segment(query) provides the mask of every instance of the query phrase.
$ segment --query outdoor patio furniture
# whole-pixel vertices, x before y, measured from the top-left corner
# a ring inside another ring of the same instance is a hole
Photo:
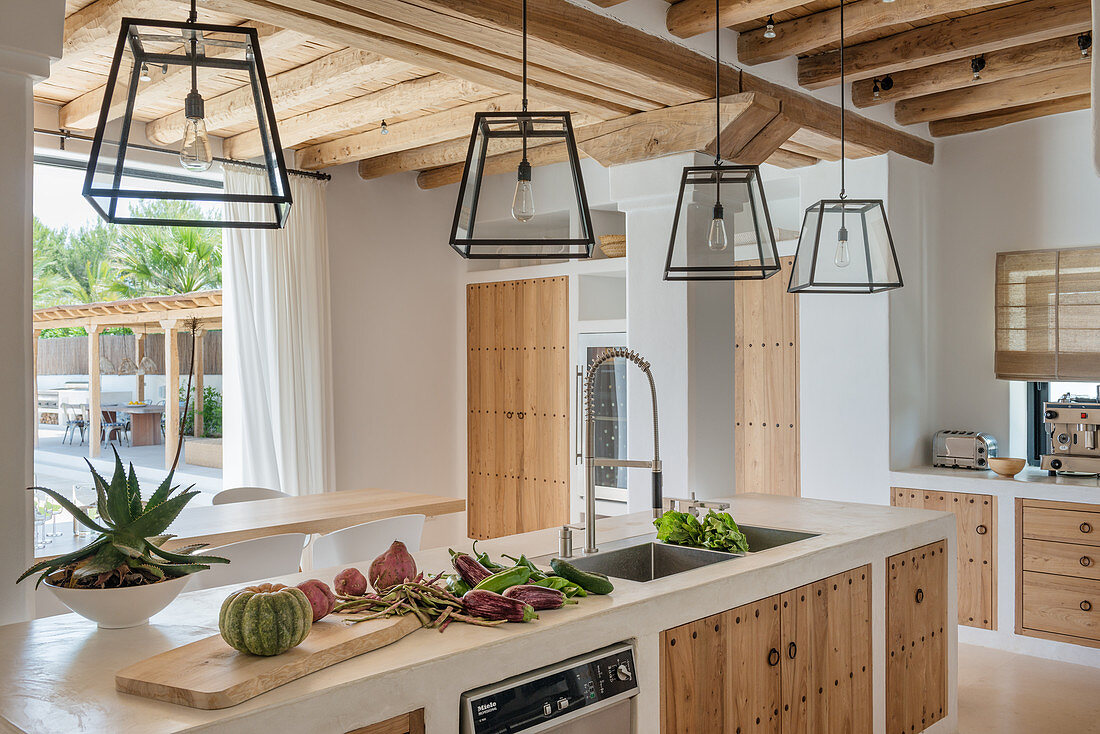
[[[154,405],[126,405],[118,406],[118,410],[128,415],[130,441],[132,446],[159,445],[164,443],[163,422],[165,408],[163,404]]]
[[[64,431],[62,439],[63,444],[67,439],[70,446],[77,432],[79,432],[81,446],[84,442],[86,424],[82,413],[83,412],[69,404],[61,403],[58,407],[59,413],[64,422]]]
[[[126,440],[126,423],[120,419],[118,410],[113,408],[102,410],[101,433],[101,441],[109,445],[113,442],[121,446]]]
[[[411,553],[419,550],[423,528],[426,516],[422,514],[407,514],[373,521],[342,529],[318,538],[313,542],[313,568],[324,568],[373,559],[385,551],[396,540],[402,541]]]

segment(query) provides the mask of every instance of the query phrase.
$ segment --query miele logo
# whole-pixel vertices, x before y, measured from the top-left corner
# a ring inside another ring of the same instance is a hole
[[[497,708],[497,701],[489,701],[491,702],[477,704],[477,714],[482,715],[487,713],[494,712]]]

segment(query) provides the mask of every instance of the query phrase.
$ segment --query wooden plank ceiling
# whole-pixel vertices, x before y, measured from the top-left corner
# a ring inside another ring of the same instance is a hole
[[[363,178],[417,170],[421,187],[445,185],[460,176],[474,111],[519,108],[521,0],[199,0],[199,21],[257,28],[283,145],[297,150],[297,166],[316,170],[357,160]],[[538,0],[529,7],[530,91],[533,108],[572,110],[582,153],[608,163],[713,147],[713,61],[671,41],[652,36],[566,0]],[[840,123],[838,106],[730,68],[723,81],[723,153],[729,160],[797,167],[837,158]],[[57,106],[61,129],[87,133],[96,127],[120,21],[124,16],[185,20],[188,6],[178,0],[68,0],[63,56],[34,90],[37,101]],[[248,160],[261,152],[246,81],[238,72],[204,69],[200,77],[209,132],[222,138],[225,156]],[[134,115],[152,142],[174,147],[181,134],[189,74],[156,70],[137,95]],[[892,151],[931,164],[934,148],[928,140],[853,114],[847,124],[850,156],[861,157]],[[1039,73],[1077,72],[1054,85],[1080,94],[1079,64],[1062,63],[1065,47],[1057,39],[1077,30],[1079,11],[1060,33],[1033,30],[1026,42],[1042,47],[1012,55],[1013,65]],[[829,0],[776,11],[780,26],[829,14]],[[948,90],[957,70],[930,66],[932,78],[912,81],[929,95]],[[1029,85],[990,65],[990,80],[1013,85],[1021,106],[1038,101],[1026,97]],[[831,47],[826,30],[804,30],[818,45],[784,53],[824,53]],[[563,160],[562,147],[549,145],[532,155],[537,165]],[[869,42],[889,38],[875,19],[865,21],[860,38]],[[763,21],[736,12],[743,43]],[[915,116],[926,119],[951,104],[949,98],[931,107],[914,102]],[[832,68],[819,60],[812,68],[816,86],[830,83]],[[515,165],[513,151],[503,150],[490,165],[497,171]],[[740,0],[729,7],[783,5],[779,0]],[[983,125],[973,119],[983,108],[968,103],[963,126]],[[922,0],[922,7],[967,5],[961,0]],[[670,7],[690,21],[692,0]],[[917,19],[891,25],[891,32],[922,26]],[[895,84],[890,99],[912,100]],[[942,17],[965,16],[969,9],[945,10]],[[1048,91],[1042,100],[1060,101]]]
[[[857,109],[894,102],[894,118],[900,125],[928,124],[933,137],[983,130],[1032,118],[1085,108],[1090,104],[1091,13],[1089,0],[1016,0],[1007,3],[984,0],[849,0],[845,4],[845,72],[852,84],[852,101]],[[738,31],[738,61],[746,67],[797,56],[799,85],[811,90],[837,86],[840,78],[838,0],[720,0],[719,15],[722,24]],[[715,0],[671,0],[665,22],[670,33],[684,39],[713,29]],[[774,38],[764,37],[769,14],[774,19]]]

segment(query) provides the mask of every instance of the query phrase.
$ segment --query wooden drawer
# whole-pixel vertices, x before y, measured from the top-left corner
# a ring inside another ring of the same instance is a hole
[[[1023,506],[1023,534],[1025,538],[1100,546],[1100,512],[1096,512],[1042,507]]]
[[[1100,580],[1100,549],[1094,546],[1027,539],[1023,541],[1022,570]]]
[[[1022,579],[1022,623],[1024,628],[1096,641],[1100,639],[1100,581],[1024,571]]]

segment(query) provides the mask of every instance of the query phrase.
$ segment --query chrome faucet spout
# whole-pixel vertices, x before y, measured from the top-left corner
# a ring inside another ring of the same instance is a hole
[[[657,394],[649,362],[632,350],[617,347],[607,349],[596,358],[588,368],[585,379],[585,421],[586,431],[585,450],[586,482],[584,523],[585,527],[584,554],[597,553],[595,522],[595,494],[596,470],[597,466],[644,467],[650,468],[652,473],[652,506],[655,516],[662,511],[662,468],[659,451],[660,447],[659,440]],[[634,364],[647,376],[651,392],[653,425],[653,459],[649,461],[623,460],[597,457],[595,449],[595,409],[594,382],[599,370],[604,364],[618,358],[625,359]]]

